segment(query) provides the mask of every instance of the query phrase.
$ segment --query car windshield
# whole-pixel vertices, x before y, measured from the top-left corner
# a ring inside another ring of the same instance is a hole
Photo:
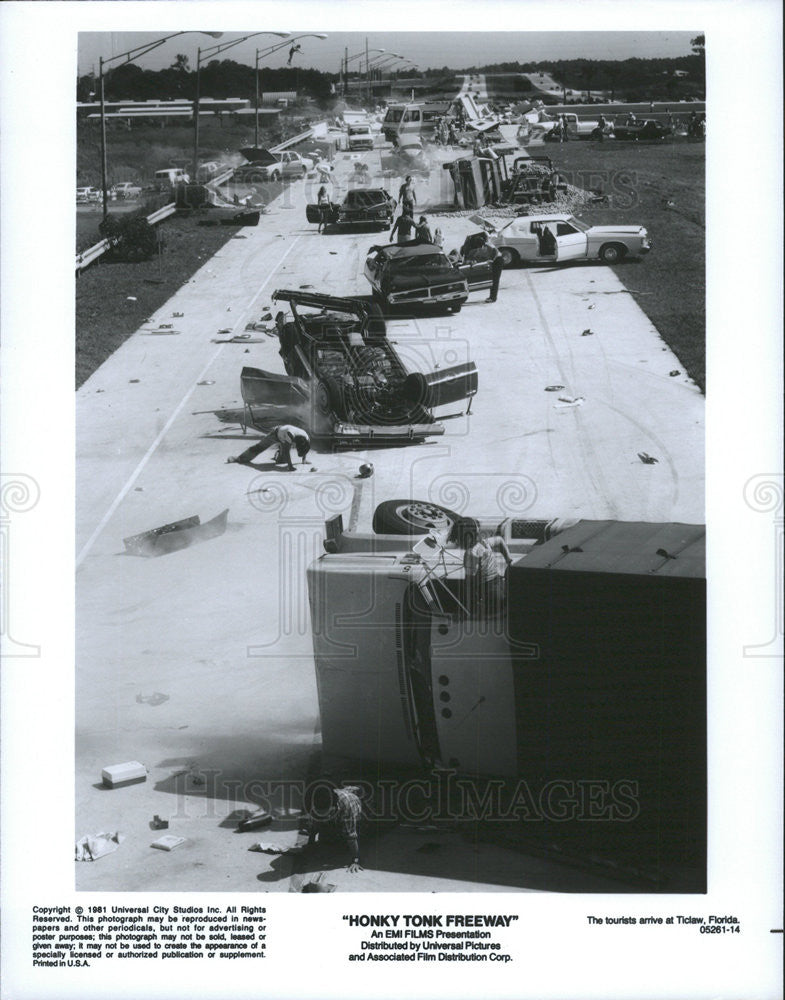
[[[582,232],[587,232],[591,227],[580,221],[573,216],[569,216],[565,221],[576,228],[578,230]]]
[[[434,254],[422,255],[391,261],[391,271],[396,272],[411,270],[432,270],[452,267],[449,259],[442,253],[432,253]]]

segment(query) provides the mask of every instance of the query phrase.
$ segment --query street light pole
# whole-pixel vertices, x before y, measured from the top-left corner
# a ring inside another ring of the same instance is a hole
[[[113,56],[108,59],[99,58],[100,90],[101,144],[102,195],[103,219],[105,221],[108,215],[107,174],[107,159],[104,84],[104,66],[109,63],[123,58],[127,64],[152,51],[169,40],[190,32],[180,31],[169,35],[150,43],[145,43],[123,53]],[[220,37],[223,32],[199,32],[214,37]]]
[[[200,79],[202,50],[198,48],[197,53],[196,84],[195,99],[193,108],[194,126],[194,144],[192,182],[196,183],[198,171],[199,125]],[[237,39],[211,46],[204,50],[204,55],[208,57],[219,54],[234,46],[242,43],[253,37],[263,34],[270,34],[292,41],[288,32],[268,31],[252,33]]]
[[[104,59],[99,57],[100,93],[101,146],[101,164],[102,208],[103,220],[106,220],[108,213],[107,172],[107,158],[106,135],[104,83],[103,70]]]

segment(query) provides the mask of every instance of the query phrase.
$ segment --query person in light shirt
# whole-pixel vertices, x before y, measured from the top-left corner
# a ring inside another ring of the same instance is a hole
[[[241,455],[227,459],[229,463],[247,464],[260,454],[276,444],[277,448],[274,459],[274,464],[286,464],[289,471],[296,471],[291,459],[291,448],[295,448],[304,465],[310,448],[310,438],[305,430],[297,426],[283,424],[276,427],[256,444],[247,449]]]

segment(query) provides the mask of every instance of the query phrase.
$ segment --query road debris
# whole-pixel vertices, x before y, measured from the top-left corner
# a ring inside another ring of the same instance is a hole
[[[146,781],[147,777],[147,769],[143,764],[135,760],[125,762],[108,766],[102,770],[102,782],[105,787],[114,789]]]
[[[118,831],[113,832],[101,832],[96,834],[83,836],[75,845],[75,861],[93,861],[116,851],[125,838],[125,835]]]
[[[680,370],[673,370],[669,372],[669,376],[671,377],[675,377],[681,374]]]
[[[197,385],[202,386],[206,386],[215,384],[215,380],[202,380],[198,382],[197,381]]]
[[[553,385],[546,386],[544,391],[551,392],[563,390],[565,386],[561,384],[555,384]]]
[[[151,843],[152,848],[169,852],[186,842],[186,838],[170,834],[168,834]]]
[[[639,452],[638,456],[641,462],[645,464],[654,464],[658,463],[658,459],[644,452]]]
[[[585,397],[579,396],[577,397],[559,397],[560,402],[555,403],[553,408],[568,408],[582,405],[585,400]]]
[[[211,520],[202,524],[198,515],[193,516],[152,529],[123,539],[125,550],[130,555],[150,557],[174,552],[188,547],[193,543],[218,537],[225,532],[228,513],[228,508]]]
[[[256,842],[247,849],[250,851],[274,854],[300,854],[303,850],[302,846],[283,846],[268,842]]]
[[[259,809],[255,811],[247,810],[247,814],[245,818],[241,819],[237,827],[237,832],[244,832],[266,826],[271,824],[273,819],[271,812],[265,809]]]
[[[591,329],[587,328],[581,333],[582,338],[583,337],[590,336],[594,335],[594,333]],[[591,306],[588,308],[592,308]]]
[[[158,830],[169,829],[169,821],[161,819],[161,817],[156,814],[150,824],[152,829]]]

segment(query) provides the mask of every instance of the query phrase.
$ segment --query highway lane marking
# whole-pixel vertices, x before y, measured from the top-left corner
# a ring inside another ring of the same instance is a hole
[[[204,377],[225,346],[221,343],[212,355],[189,389],[178,404],[110,506],[77,556],[75,564],[75,572],[79,568],[102,531],[134,484],[178,416],[194,392],[198,384]],[[300,240],[301,236],[297,236],[282,256],[271,269],[259,288],[242,312],[233,330],[233,334],[242,323],[261,295],[273,276]]]

